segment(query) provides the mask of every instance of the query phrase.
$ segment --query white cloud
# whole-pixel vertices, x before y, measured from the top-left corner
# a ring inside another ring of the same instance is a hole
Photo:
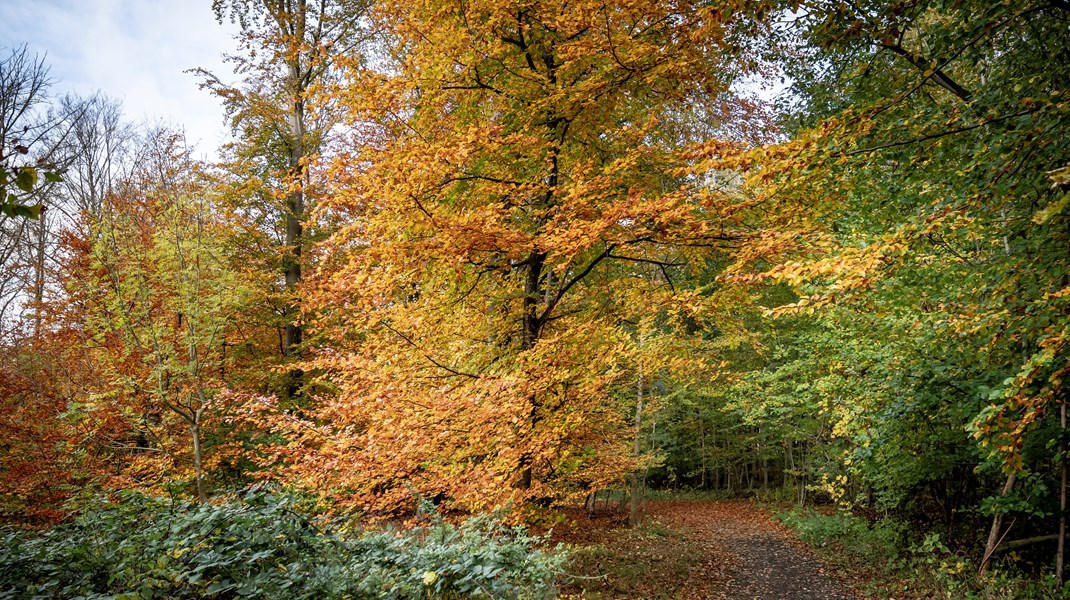
[[[31,51],[46,56],[53,77],[58,80],[52,91],[58,94],[69,92],[87,96],[98,91],[122,101],[127,118],[137,121],[158,122],[185,129],[190,142],[196,145],[199,154],[213,156],[226,134],[222,108],[217,99],[207,91],[198,89],[198,78],[185,70],[203,66],[229,80],[230,68],[223,63],[221,55],[235,47],[230,24],[221,25],[215,21],[210,0],[50,0],[45,1],[0,0],[0,46],[15,46],[26,43]]]

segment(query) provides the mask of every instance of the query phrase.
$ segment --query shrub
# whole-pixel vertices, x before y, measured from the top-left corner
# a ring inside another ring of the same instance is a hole
[[[897,563],[899,558],[899,549],[903,542],[904,525],[889,519],[883,519],[870,525],[864,519],[848,514],[838,513],[827,515],[810,510],[799,509],[777,515],[780,520],[795,531],[802,540],[813,546],[830,548],[847,559],[861,559],[891,566]]]
[[[458,526],[437,520],[427,527],[409,530],[342,533],[338,522],[317,526],[310,516],[295,507],[296,498],[282,494],[254,493],[240,501],[203,505],[172,503],[129,493],[119,505],[86,512],[70,523],[42,532],[0,531],[0,598],[113,598],[117,600],[163,598],[454,598],[477,597],[510,598],[543,598],[555,595],[554,582],[566,558],[562,549],[540,550],[544,540],[518,528],[506,528],[493,516],[476,517]]]

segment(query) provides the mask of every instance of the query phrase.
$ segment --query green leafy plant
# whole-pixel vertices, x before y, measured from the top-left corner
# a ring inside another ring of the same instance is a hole
[[[903,541],[903,524],[887,519],[879,521],[871,525],[861,518],[840,512],[828,515],[807,509],[799,509],[778,515],[779,519],[789,527],[795,530],[801,539],[811,545],[829,549],[841,557],[866,560],[876,564],[893,565],[899,561],[899,549]]]
[[[340,520],[319,523],[299,507],[299,499],[291,495],[259,491],[238,500],[215,504],[173,503],[136,494],[124,494],[121,503],[86,512],[72,522],[43,532],[4,531],[0,536],[0,598],[104,598],[127,599],[176,598],[543,598],[555,595],[554,583],[566,557],[559,549],[541,550],[543,539],[518,528],[506,528],[494,516],[480,516],[456,526],[437,518],[428,526],[408,530],[347,531]]]

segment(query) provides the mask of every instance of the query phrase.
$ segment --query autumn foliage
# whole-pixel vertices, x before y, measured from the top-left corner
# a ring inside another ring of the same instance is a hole
[[[766,494],[946,525],[947,544],[988,570],[1009,530],[1039,544],[1066,522],[1067,457],[1069,170],[1066,3],[766,2],[651,0],[516,2],[234,0],[213,3],[217,17],[240,30],[234,77],[197,70],[203,86],[223,100],[233,136],[217,162],[202,160],[175,131],[121,128],[99,99],[70,119],[71,138],[46,140],[67,174],[20,187],[19,203],[48,199],[41,221],[0,219],[0,518],[34,524],[67,518],[100,494],[132,489],[206,501],[266,481],[301,493],[324,512],[376,519],[426,519],[420,498],[454,514],[505,510],[513,520],[538,519],[565,505],[594,505],[599,491],[639,498],[644,484]],[[0,157],[32,160],[31,149],[2,138]]]
[[[342,224],[317,250],[319,264],[304,306],[316,337],[314,356],[303,367],[318,376],[308,424],[320,433],[290,459],[289,471],[309,488],[343,490],[342,502],[377,512],[405,505],[414,491],[470,511],[530,500],[565,503],[618,479],[638,466],[630,448],[638,371],[696,373],[708,367],[709,357],[643,353],[641,337],[682,336],[703,345],[684,325],[707,317],[724,291],[687,289],[682,281],[718,247],[738,234],[706,213],[722,196],[673,173],[688,166],[681,152],[689,144],[666,133],[688,127],[685,115],[700,112],[712,119],[727,118],[737,101],[729,86],[746,72],[746,57],[729,43],[748,23],[707,6],[654,2],[571,5],[565,10],[542,4],[507,6],[494,3],[451,5],[421,2],[378,6],[373,27],[388,41],[388,66],[349,61],[341,84],[329,92],[347,112],[350,132],[330,164],[320,218]],[[758,113],[735,125],[759,133]],[[730,133],[715,127],[706,135]]]

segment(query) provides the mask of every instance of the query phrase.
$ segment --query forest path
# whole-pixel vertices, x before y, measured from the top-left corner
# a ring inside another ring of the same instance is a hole
[[[707,594],[684,597],[738,600],[854,600],[855,596],[842,584],[827,573],[824,565],[810,555],[786,528],[746,502],[663,502],[651,504],[650,514],[679,530],[685,537],[708,553],[727,561],[726,578],[721,585],[706,589],[697,580],[693,590]],[[701,571],[694,576],[703,577]]]
[[[582,548],[574,559],[575,571],[586,578],[564,589],[566,598],[702,599],[733,600],[853,600],[857,598],[797,541],[788,529],[746,501],[654,501],[647,505],[650,526],[634,530],[621,527],[621,518],[598,517],[593,522],[582,516],[560,538]]]

